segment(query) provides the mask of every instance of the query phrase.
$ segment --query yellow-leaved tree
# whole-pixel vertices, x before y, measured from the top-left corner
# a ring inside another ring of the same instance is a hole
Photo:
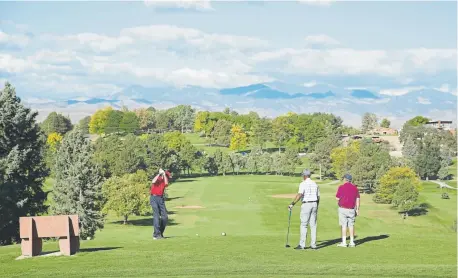
[[[353,165],[355,164],[359,157],[360,143],[359,141],[353,141],[351,144],[345,147],[338,147],[332,150],[331,153],[332,166],[332,170],[335,174],[337,178],[342,178],[344,174],[350,171]]]
[[[60,134],[56,132],[53,132],[49,134],[47,138],[47,144],[52,151],[55,152],[62,141],[63,140],[63,136]]]
[[[231,131],[231,138],[230,149],[239,151],[246,148],[248,143],[248,140],[247,135],[244,131],[240,125],[233,125]]]
[[[381,177],[379,184],[376,189],[376,193],[373,198],[376,203],[392,204],[394,198],[398,199],[401,198],[397,195],[406,195],[403,191],[410,191],[414,195],[418,195],[418,192],[421,188],[419,180],[415,172],[411,168],[407,167],[394,167],[389,169],[386,174]],[[402,203],[402,201],[397,201],[398,203]],[[406,190],[406,186],[409,188]],[[398,194],[396,192],[399,190]]]
[[[94,114],[93,114],[89,123],[89,132],[92,134],[100,134],[104,133],[105,128],[107,124],[109,116],[109,113],[114,109],[111,107],[107,107],[105,108],[97,110]]]

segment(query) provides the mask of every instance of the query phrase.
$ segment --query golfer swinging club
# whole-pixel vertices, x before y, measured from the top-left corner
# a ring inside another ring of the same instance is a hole
[[[158,175],[153,178],[150,193],[150,204],[153,210],[153,223],[154,229],[153,238],[156,240],[160,239],[164,239],[163,234],[167,225],[168,221],[168,217],[164,199],[163,195],[166,187],[168,186],[171,175],[169,171],[165,171],[161,168]]]
[[[293,249],[300,250],[304,250],[306,246],[307,229],[307,225],[310,225],[311,233],[311,242],[310,246],[312,250],[316,250],[317,218],[317,214],[318,206],[320,198],[320,193],[318,185],[314,181],[310,179],[311,174],[309,170],[307,169],[302,172],[303,180],[300,184],[298,192],[294,200],[288,207],[289,210],[292,210],[293,206],[302,198],[302,202],[300,216],[301,221],[300,232],[300,242],[298,246]]]

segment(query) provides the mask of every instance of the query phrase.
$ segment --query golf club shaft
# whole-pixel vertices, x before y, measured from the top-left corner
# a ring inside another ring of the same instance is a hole
[[[291,213],[292,213],[290,209],[289,213],[288,222],[288,229],[287,234],[286,245],[288,245],[289,241],[289,235],[290,225]]]

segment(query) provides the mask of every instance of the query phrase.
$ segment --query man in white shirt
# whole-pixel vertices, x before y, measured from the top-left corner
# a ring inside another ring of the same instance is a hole
[[[300,183],[298,193],[293,201],[288,207],[290,211],[296,203],[300,200],[302,201],[300,216],[301,221],[300,234],[300,241],[299,245],[294,249],[298,250],[304,250],[306,241],[307,233],[307,226],[310,225],[311,233],[311,242],[310,246],[312,250],[316,250],[316,248],[317,213],[320,196],[319,188],[317,184],[310,179],[311,174],[309,170],[307,169],[302,172],[303,181]]]

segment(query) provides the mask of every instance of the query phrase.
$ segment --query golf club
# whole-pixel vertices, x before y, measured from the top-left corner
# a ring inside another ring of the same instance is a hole
[[[288,248],[291,246],[287,243],[289,243],[289,234],[290,226],[290,222],[292,211],[293,210],[289,210],[288,225],[288,230],[287,234],[286,243],[285,247]]]

